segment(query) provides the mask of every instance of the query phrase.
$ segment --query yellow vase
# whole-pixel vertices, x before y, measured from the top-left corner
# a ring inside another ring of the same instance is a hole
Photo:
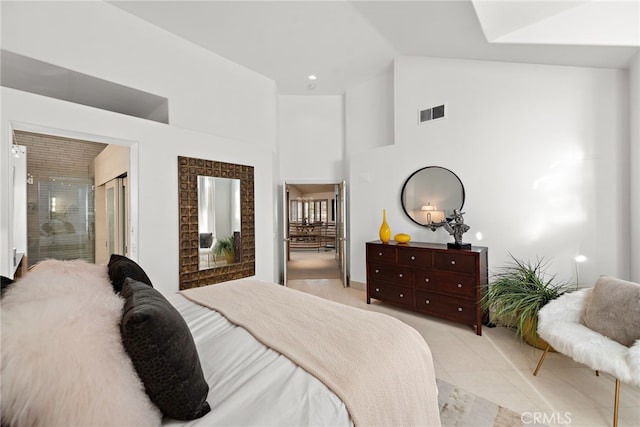
[[[380,240],[384,243],[388,243],[391,237],[391,230],[386,220],[386,210],[383,209],[383,221],[381,225],[379,230],[379,234]]]

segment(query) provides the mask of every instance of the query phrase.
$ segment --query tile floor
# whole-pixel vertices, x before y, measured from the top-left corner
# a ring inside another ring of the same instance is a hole
[[[477,336],[470,327],[414,313],[386,305],[374,300],[367,306],[365,299],[365,291],[355,287],[344,288],[339,280],[330,279],[310,280],[290,280],[289,287],[342,303],[391,315],[417,329],[424,337],[432,351],[437,377],[505,407],[521,413],[530,413],[538,422],[552,426],[612,426],[612,417],[615,379],[604,373],[597,377],[594,372],[564,356],[554,353],[548,355],[537,377],[531,375],[543,351],[515,341],[512,331],[503,327],[489,328],[483,327],[483,336]],[[619,426],[640,427],[640,390],[623,383],[620,392]]]

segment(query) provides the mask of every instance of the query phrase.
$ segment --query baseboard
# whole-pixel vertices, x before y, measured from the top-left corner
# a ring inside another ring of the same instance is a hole
[[[349,284],[349,286],[353,288],[358,290],[365,291],[366,289],[366,284],[364,283],[354,281],[350,281]]]

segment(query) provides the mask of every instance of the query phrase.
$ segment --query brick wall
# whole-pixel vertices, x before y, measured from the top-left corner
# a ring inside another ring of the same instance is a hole
[[[56,177],[89,178],[94,158],[105,148],[106,144],[27,132],[15,131],[15,139],[18,145],[23,145],[27,147],[27,172],[35,177],[42,178]]]

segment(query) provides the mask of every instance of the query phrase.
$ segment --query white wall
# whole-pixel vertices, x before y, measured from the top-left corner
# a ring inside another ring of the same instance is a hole
[[[343,96],[279,96],[278,115],[278,148],[280,168],[280,178],[292,182],[339,182],[345,178],[344,165],[344,109]]]
[[[463,240],[489,248],[489,266],[493,269],[504,264],[510,252],[519,258],[534,259],[538,256],[551,260],[550,271],[563,280],[575,280],[575,256],[582,253],[589,260],[579,266],[579,281],[590,286],[601,273],[628,278],[630,274],[629,244],[628,177],[628,79],[625,71],[476,61],[402,57],[395,64],[395,145],[375,149],[353,156],[350,163],[351,268],[352,280],[365,282],[364,243],[377,238],[383,208],[387,208],[387,218],[393,233],[406,232],[419,241],[445,242],[453,240],[444,230],[431,231],[413,224],[401,210],[400,193],[403,182],[412,172],[424,166],[435,165],[446,167],[458,174],[466,189],[465,221],[472,227]],[[441,103],[447,104],[447,119],[417,125],[417,110]]]
[[[273,81],[157,28],[107,3],[100,2],[2,2],[2,49],[169,98],[170,126],[9,89],[2,88],[0,165],[2,173],[0,191],[0,239],[2,243],[1,272],[7,271],[5,252],[9,246],[8,159],[12,126],[27,126],[67,136],[111,143],[133,144],[130,184],[132,196],[132,215],[137,222],[134,231],[136,240],[131,242],[132,257],[141,263],[158,289],[170,292],[178,289],[178,256],[177,155],[252,165],[255,169],[256,253],[256,277],[269,281],[274,280],[274,191],[277,178],[274,174],[276,133],[276,87]]]
[[[278,198],[277,208],[274,212],[278,239],[274,238],[277,257],[276,271],[281,272],[284,256],[284,248],[280,243],[284,234],[282,184],[285,181],[293,183],[337,183],[346,179],[347,173],[345,169],[344,100],[343,96],[291,96],[279,95],[278,100],[278,127],[277,160],[276,165],[278,172]]]
[[[640,243],[640,51],[633,59],[629,68],[630,94],[630,180],[630,232],[631,246],[630,250],[631,268],[631,280],[640,283]]]
[[[174,127],[14,90],[2,88],[2,113],[0,122],[3,129],[9,129],[12,124],[36,124],[48,133],[104,142],[132,144],[136,152],[132,157],[129,180],[132,199],[131,212],[134,234],[131,244],[131,257],[137,260],[149,275],[155,287],[164,292],[173,292],[178,289],[179,229],[177,156],[184,156],[211,159],[254,166],[255,188],[256,278],[268,281],[273,281],[272,220],[273,199],[272,152],[266,148],[244,143],[238,141]],[[10,149],[7,133],[3,131],[1,153],[7,153]],[[0,200],[3,206],[8,196],[8,191],[3,184]]]
[[[2,49],[92,76],[168,98],[169,102],[169,123],[174,126],[193,129],[275,148],[275,83],[269,79],[199,47],[105,2],[100,1],[78,2],[1,2]]]
[[[390,69],[370,80],[348,90],[345,96],[345,113],[348,118],[346,125],[347,159],[353,155],[374,148],[394,144],[394,91],[393,68]]]
[[[26,158],[28,150],[26,146],[16,145],[11,147],[17,152],[11,151],[9,162],[10,168],[9,190],[12,195],[7,207],[12,213],[12,221],[10,226],[13,231],[8,237],[11,239],[6,256],[3,256],[5,262],[8,257],[9,273],[3,275],[13,278],[22,258],[27,252],[27,162]],[[24,261],[24,266],[28,261]]]

